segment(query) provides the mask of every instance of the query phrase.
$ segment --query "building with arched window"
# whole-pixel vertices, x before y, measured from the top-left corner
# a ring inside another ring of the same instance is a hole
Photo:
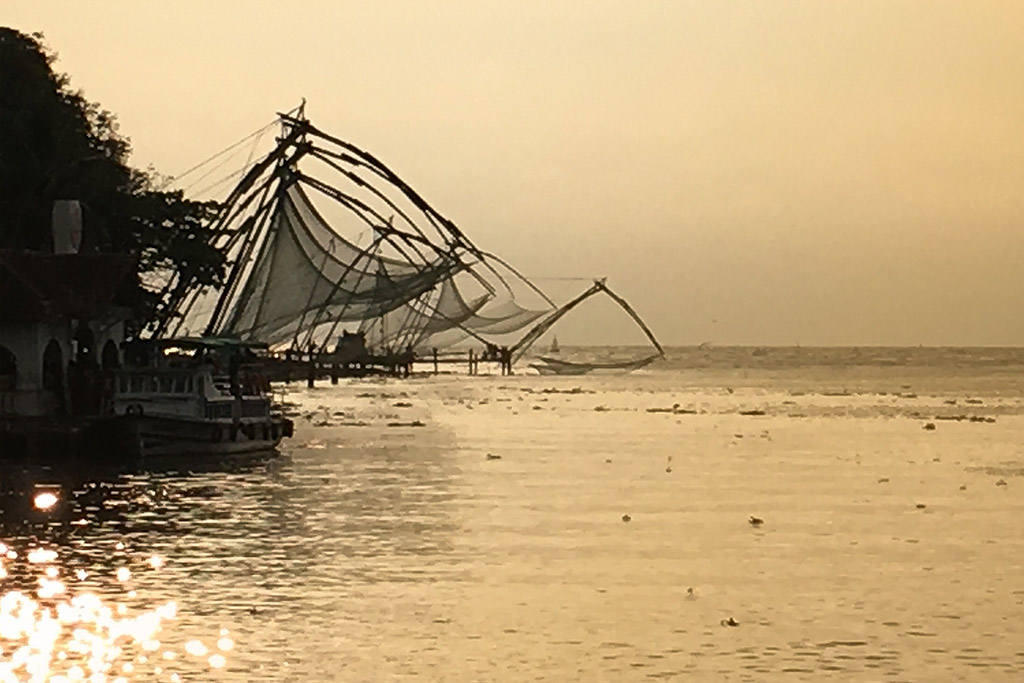
[[[15,428],[17,419],[74,414],[97,414],[102,408],[95,395],[103,370],[120,363],[119,345],[123,341],[127,311],[111,305],[118,288],[132,270],[132,256],[116,254],[84,253],[55,254],[0,249],[0,430]]]

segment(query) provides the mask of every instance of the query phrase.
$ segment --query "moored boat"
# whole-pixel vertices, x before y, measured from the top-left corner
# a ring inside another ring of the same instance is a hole
[[[116,371],[112,389],[112,416],[99,425],[103,438],[113,441],[112,446],[126,455],[155,456],[198,454],[237,454],[271,450],[294,432],[292,422],[275,411],[268,384],[260,370],[260,346],[234,340],[213,338],[184,338],[132,342],[126,350],[126,365]]]
[[[626,372],[642,368],[654,361],[661,356],[650,356],[637,360],[621,362],[596,363],[573,362],[544,356],[539,356],[536,362],[528,364],[541,375],[582,375],[601,371]]]

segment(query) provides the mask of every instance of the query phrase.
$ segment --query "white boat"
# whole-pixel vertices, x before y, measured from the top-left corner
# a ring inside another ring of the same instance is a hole
[[[153,456],[249,453],[272,450],[286,437],[293,436],[293,422],[274,411],[267,384],[259,370],[253,346],[229,340],[199,338],[140,342],[126,354],[133,362],[116,371],[112,400],[113,418],[104,421],[103,431],[126,455]]]

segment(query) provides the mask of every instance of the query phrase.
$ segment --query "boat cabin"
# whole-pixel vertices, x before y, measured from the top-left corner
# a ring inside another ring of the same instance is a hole
[[[144,414],[195,418],[233,420],[244,418],[267,418],[270,413],[269,385],[265,378],[262,367],[267,351],[264,345],[249,344],[235,340],[218,338],[185,338],[135,341],[125,345],[125,366],[117,371],[113,411],[117,415]]]

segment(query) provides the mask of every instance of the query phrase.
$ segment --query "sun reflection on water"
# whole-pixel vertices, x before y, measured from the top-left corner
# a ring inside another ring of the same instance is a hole
[[[34,507],[40,510],[48,510],[54,507],[59,500],[55,493],[48,491],[43,491],[36,494],[33,500]]]
[[[102,580],[100,573],[77,569],[70,578],[62,578],[58,551],[40,545],[16,550],[0,541],[0,683],[42,682],[71,683],[120,683],[141,677],[173,681],[182,680],[181,671],[207,671],[225,668],[227,660],[222,653],[233,649],[234,643],[226,629],[221,628],[212,647],[197,639],[189,639],[180,651],[164,641],[172,640],[168,623],[178,617],[178,605],[172,600],[153,605],[139,605],[137,592],[126,588],[134,573],[127,567],[119,567],[110,578],[122,600],[105,600],[84,585],[85,579]],[[166,565],[166,559],[154,556],[145,561],[145,565],[155,572]]]

